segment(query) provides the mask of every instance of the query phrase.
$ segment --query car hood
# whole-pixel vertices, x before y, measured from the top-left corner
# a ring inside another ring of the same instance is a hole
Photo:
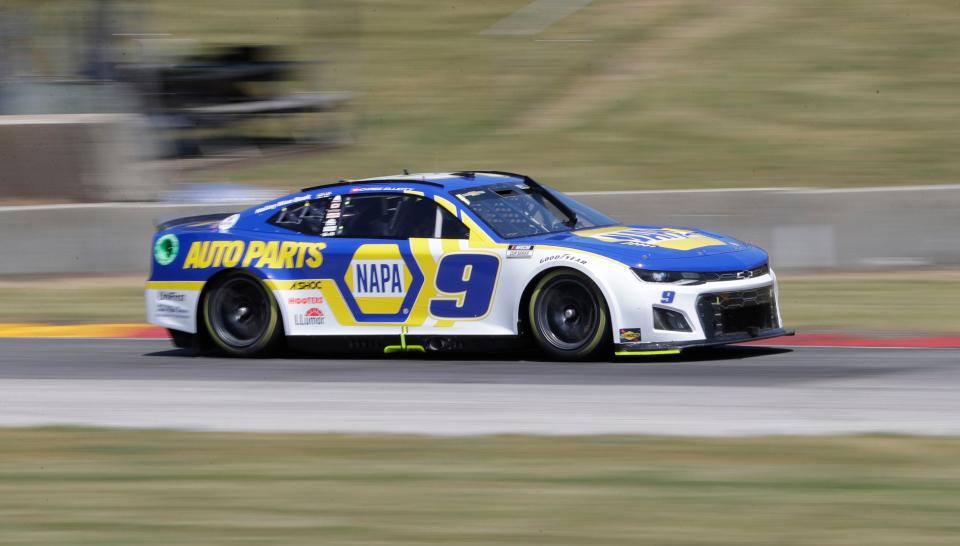
[[[619,261],[629,266],[655,270],[712,272],[721,271],[733,271],[757,267],[767,262],[767,254],[761,249],[730,237],[706,231],[679,227],[628,225],[615,226],[554,234],[528,239],[523,243],[557,246],[596,254]]]

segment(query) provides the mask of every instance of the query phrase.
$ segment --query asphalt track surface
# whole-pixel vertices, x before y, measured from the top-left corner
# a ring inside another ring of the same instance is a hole
[[[234,431],[396,433],[453,435],[511,433],[560,434],[622,433],[719,436],[866,433],[960,435],[960,349],[902,349],[729,347],[671,357],[606,363],[567,364],[510,359],[400,357],[327,359],[301,355],[255,360],[192,356],[162,340],[32,340],[0,339],[0,426],[78,425]]]

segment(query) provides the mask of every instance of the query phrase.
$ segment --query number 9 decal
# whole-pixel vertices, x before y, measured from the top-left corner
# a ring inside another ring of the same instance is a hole
[[[495,256],[487,254],[451,254],[443,257],[438,265],[435,283],[437,290],[451,296],[434,298],[430,302],[430,314],[439,318],[477,318],[483,316],[488,312],[491,305],[500,267],[500,260]]]

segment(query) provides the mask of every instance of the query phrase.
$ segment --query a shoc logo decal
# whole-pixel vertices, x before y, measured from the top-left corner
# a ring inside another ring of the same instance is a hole
[[[319,280],[302,280],[298,281],[293,281],[289,286],[289,290],[318,290],[322,289],[323,281]]]
[[[300,326],[308,326],[323,325],[325,320],[325,315],[321,309],[314,307],[301,314],[294,314],[294,324]]]
[[[183,265],[183,269],[199,269],[237,266],[276,269],[285,269],[309,267],[318,268],[323,263],[322,250],[326,247],[326,243],[279,241],[260,241],[219,240],[192,242]]]
[[[405,266],[403,260],[355,260],[351,265],[353,276],[353,295],[360,297],[396,297],[405,295]]]

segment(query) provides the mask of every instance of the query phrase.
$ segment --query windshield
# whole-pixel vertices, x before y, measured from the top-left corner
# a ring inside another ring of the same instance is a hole
[[[555,205],[538,189],[519,182],[519,184],[502,184],[479,187],[452,192],[454,196],[464,203],[470,210],[476,214],[501,237],[506,239],[539,235],[589,228],[608,226],[619,224],[615,220],[552,189],[544,188],[552,197],[568,207],[576,216],[576,224],[571,227],[570,217]]]

